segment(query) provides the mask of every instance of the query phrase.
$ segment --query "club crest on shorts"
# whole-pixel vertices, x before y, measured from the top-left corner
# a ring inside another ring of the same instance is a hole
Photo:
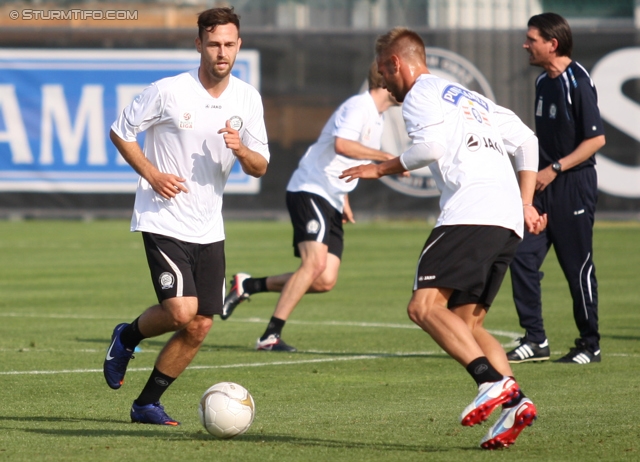
[[[241,117],[237,116],[232,116],[229,120],[231,128],[238,131],[242,128],[243,124],[243,121]]]
[[[318,221],[314,219],[312,219],[307,223],[306,228],[306,232],[309,234],[317,234],[320,228],[320,225]]]
[[[175,280],[174,275],[168,272],[165,272],[160,275],[159,280],[161,287],[161,289],[169,289],[173,288]]]

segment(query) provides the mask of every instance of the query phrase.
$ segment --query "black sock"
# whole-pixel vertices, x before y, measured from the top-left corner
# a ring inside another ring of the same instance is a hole
[[[248,278],[243,281],[243,288],[245,292],[250,295],[255,293],[266,292],[268,291],[266,281],[266,277],[261,278]]]
[[[287,321],[272,316],[270,321],[263,335],[259,340],[264,340],[268,337],[273,334],[280,336],[283,328],[286,322]]]
[[[138,322],[139,318],[136,318],[131,324],[125,327],[122,331],[120,335],[120,340],[124,347],[129,350],[132,350],[146,337],[140,333],[138,326]]]
[[[482,356],[472,361],[466,368],[467,372],[472,376],[478,385],[487,382],[496,382],[502,379],[503,377],[489,362],[486,356]]]
[[[148,380],[139,397],[134,401],[137,405],[142,406],[154,403],[159,401],[162,395],[175,379],[164,374],[154,367],[153,371]]]

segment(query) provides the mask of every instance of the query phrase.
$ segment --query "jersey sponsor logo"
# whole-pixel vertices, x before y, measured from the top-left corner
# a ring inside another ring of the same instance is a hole
[[[456,85],[449,85],[443,90],[442,99],[445,101],[455,105],[459,105],[462,98],[464,98],[471,102],[477,103],[481,106],[486,110],[488,110],[488,104],[484,101],[478,97],[474,93]]]
[[[466,141],[466,145],[469,150],[470,151],[474,152],[480,149],[481,144],[480,142],[480,138],[476,135],[471,133],[467,135]]]
[[[431,73],[437,76],[459,84],[492,100],[496,99],[489,83],[482,73],[469,61],[460,55],[441,48],[426,47],[427,64]],[[385,176],[379,179],[383,184],[400,193],[415,197],[434,197],[440,194],[429,167],[425,167],[420,169],[411,171],[408,177],[397,175]],[[411,141],[406,132],[401,107],[392,107],[385,112],[383,133],[381,141],[381,150],[395,155],[399,155],[410,147]],[[368,87],[366,80],[361,87],[361,92],[367,91]],[[471,93],[474,102],[477,97]],[[482,114],[482,107],[476,107]],[[489,122],[483,118],[483,123]],[[453,92],[450,97],[454,98]],[[469,100],[465,101],[469,104]]]
[[[238,131],[242,128],[243,124],[243,121],[241,117],[237,116],[233,116],[229,119],[230,127],[235,130]]]
[[[503,155],[503,149],[500,142],[493,140],[490,138],[486,137],[482,137],[483,143],[484,143],[484,147],[487,148],[494,150]]]
[[[211,104],[206,104],[205,107],[205,109],[222,109],[222,107],[221,105]]]
[[[307,223],[306,228],[306,232],[309,234],[317,234],[320,228],[320,224],[317,220],[313,219]]]
[[[542,117],[543,113],[543,99],[541,96],[538,100],[535,113],[536,117]]]
[[[194,127],[195,117],[195,113],[191,111],[180,111],[179,128],[184,129],[192,130]]]
[[[173,288],[175,280],[174,275],[168,272],[164,272],[160,275],[159,280],[161,287],[164,290]]]

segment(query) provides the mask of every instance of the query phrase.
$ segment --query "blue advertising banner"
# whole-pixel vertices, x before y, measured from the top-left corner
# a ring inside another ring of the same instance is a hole
[[[0,191],[27,192],[120,193],[135,192],[138,176],[124,160],[109,140],[110,126],[120,112],[151,82],[198,67],[200,55],[194,50],[44,50],[0,49]],[[254,50],[239,51],[232,74],[259,89],[259,53]],[[224,192],[230,193],[251,194],[259,192],[260,180],[244,174],[236,161]]]

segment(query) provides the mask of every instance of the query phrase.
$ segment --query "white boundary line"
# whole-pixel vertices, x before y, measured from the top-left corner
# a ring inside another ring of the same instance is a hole
[[[384,323],[368,322],[346,321],[315,321],[287,320],[288,325],[318,325],[344,327],[379,328],[402,329],[420,329],[417,325],[406,323]],[[61,319],[76,319],[80,320],[84,319],[95,320],[121,320],[122,316],[118,317],[112,316],[100,316],[84,315],[62,314],[50,314],[42,315],[34,313],[21,313],[12,312],[8,313],[0,313],[0,317],[13,317]],[[513,343],[518,338],[522,336],[522,334],[515,332],[487,329],[491,334],[509,338]],[[228,322],[241,323],[268,323],[268,320],[254,317],[248,318],[233,318]]]
[[[334,358],[323,358],[302,360],[284,361],[278,361],[255,363],[244,363],[221,365],[203,365],[189,366],[187,370],[202,370],[239,368],[294,365],[343,361],[365,360],[396,357],[423,355],[434,355],[438,352],[414,352],[416,353],[379,354],[357,355]],[[75,373],[102,373],[103,369],[77,369],[75,370],[56,370],[47,371],[43,370],[29,371],[12,371],[0,372],[0,376],[19,375],[49,375]],[[126,372],[140,372],[151,371],[153,367],[146,367],[142,368],[129,368]]]
[[[244,363],[221,365],[203,365],[189,366],[187,370],[201,370],[224,369],[278,366],[283,366],[344,361],[369,360],[378,359],[404,357],[429,356],[444,355],[445,353],[441,351],[426,351],[422,352],[390,353],[381,352],[363,355],[356,355],[333,358],[322,358],[302,360]],[[102,373],[103,369],[78,369],[74,370],[60,370],[10,371],[0,372],[0,376],[35,375],[49,375],[83,373]],[[146,367],[142,368],[129,368],[126,372],[144,372],[151,371],[153,367]],[[612,353],[607,356],[626,357],[636,358],[640,356],[635,354],[630,354]],[[326,354],[335,354],[335,351],[327,351],[309,350],[301,353]]]

